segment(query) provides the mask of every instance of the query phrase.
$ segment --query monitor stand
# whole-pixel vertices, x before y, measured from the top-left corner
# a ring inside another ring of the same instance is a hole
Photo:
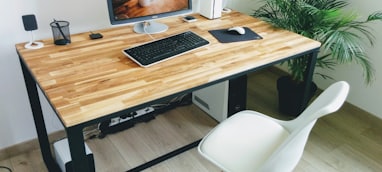
[[[146,21],[144,22],[136,23],[134,26],[134,31],[137,33],[141,33],[152,34],[164,32],[168,30],[168,26],[162,23],[154,22],[156,21]]]

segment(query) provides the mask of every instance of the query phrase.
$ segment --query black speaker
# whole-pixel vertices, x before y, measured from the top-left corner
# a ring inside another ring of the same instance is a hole
[[[22,17],[24,28],[27,31],[37,30],[38,27],[37,24],[35,15],[31,14],[29,15],[23,15]]]

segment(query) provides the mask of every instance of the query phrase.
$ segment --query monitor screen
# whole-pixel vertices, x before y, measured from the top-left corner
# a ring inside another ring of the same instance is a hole
[[[155,19],[172,16],[183,15],[192,12],[192,0],[107,0],[108,5],[109,17],[112,25],[131,23],[137,23],[147,21],[151,21]]]

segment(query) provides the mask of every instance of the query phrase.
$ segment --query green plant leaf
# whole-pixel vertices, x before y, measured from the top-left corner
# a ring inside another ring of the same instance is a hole
[[[317,59],[316,67],[333,70],[337,64],[355,63],[361,66],[363,70],[363,75],[366,83],[371,83],[374,78],[374,70],[372,64],[369,60],[364,48],[366,42],[372,46],[375,38],[367,24],[373,21],[382,20],[382,12],[375,12],[369,15],[365,21],[358,21],[359,15],[353,11],[345,11],[349,3],[343,0],[264,0],[265,4],[253,12],[253,16],[261,19],[271,24],[276,27],[289,30],[321,42],[322,46],[321,50],[325,54]],[[288,70],[296,81],[302,81],[306,68],[308,57],[294,59],[287,61]],[[327,75],[323,78],[329,78]]]

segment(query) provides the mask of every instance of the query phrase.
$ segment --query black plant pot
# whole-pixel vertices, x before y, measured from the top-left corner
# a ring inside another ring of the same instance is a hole
[[[279,101],[279,112],[283,114],[293,116],[297,116],[303,111],[302,104],[304,85],[303,83],[296,84],[289,76],[281,76],[277,81],[277,86]],[[311,84],[311,88],[309,94],[309,101],[313,96],[317,89],[317,85],[316,84],[312,82]]]

